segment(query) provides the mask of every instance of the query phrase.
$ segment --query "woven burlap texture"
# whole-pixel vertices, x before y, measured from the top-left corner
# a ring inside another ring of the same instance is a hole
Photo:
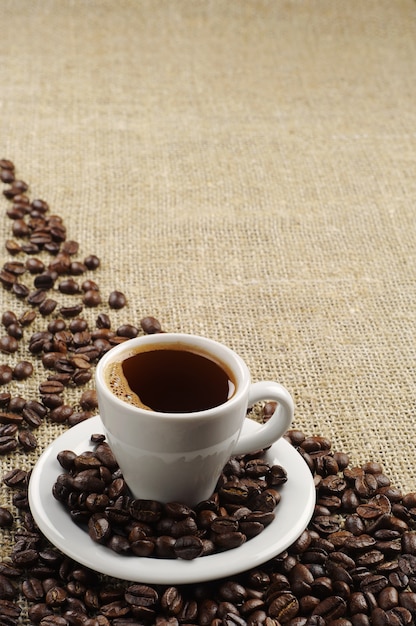
[[[244,356],[254,380],[277,379],[289,389],[296,403],[295,427],[331,438],[334,448],[349,452],[354,463],[380,460],[393,483],[407,491],[415,489],[415,208],[416,5],[410,0],[275,0],[208,0],[119,0],[0,0],[3,19],[0,72],[1,94],[1,156],[14,161],[19,177],[30,183],[30,195],[48,200],[52,212],[63,216],[70,238],[80,242],[79,259],[93,252],[101,258],[101,267],[93,274],[104,295],[117,288],[127,295],[128,307],[110,314],[114,326],[151,314],[159,318],[165,330],[200,333],[222,341]],[[65,427],[45,425],[38,431],[39,449],[30,455],[13,454],[2,460],[2,471],[20,465],[30,469],[39,454]],[[31,380],[9,386],[11,393],[37,398],[39,382],[46,376],[38,362]],[[47,321],[38,317],[15,356],[1,358],[13,364],[27,356],[27,341],[32,331],[45,328]],[[26,304],[1,291],[2,310],[25,311]],[[4,240],[10,237],[11,225],[6,215],[7,201],[3,197],[0,221]],[[83,312],[93,326],[98,310]],[[67,392],[70,403],[78,402],[77,390]],[[11,259],[3,247],[2,263]]]

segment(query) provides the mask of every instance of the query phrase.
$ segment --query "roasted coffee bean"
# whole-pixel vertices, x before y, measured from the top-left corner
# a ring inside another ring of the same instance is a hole
[[[278,465],[273,465],[269,470],[266,476],[266,480],[269,487],[277,487],[286,483],[288,478],[286,470],[282,466]]]
[[[66,602],[67,598],[67,591],[62,587],[57,585],[48,589],[48,590],[45,596],[45,603],[49,606],[53,608],[60,607]]]
[[[43,416],[40,412],[34,409],[29,406],[25,406],[22,412],[22,416],[27,425],[31,428],[38,428],[42,424]],[[41,405],[44,410],[46,411],[45,405]]]
[[[63,468],[67,470],[71,470],[74,466],[74,462],[76,457],[77,457],[76,453],[70,450],[64,450],[60,452],[59,452],[57,456],[57,459],[60,464]]]
[[[30,325],[36,318],[37,315],[35,310],[28,310],[23,313],[18,320],[21,325],[25,327],[26,326]]]
[[[13,525],[14,519],[13,515],[8,509],[4,507],[0,507],[0,527],[3,528],[11,527]]]
[[[20,568],[29,568],[37,562],[38,558],[38,552],[33,548],[26,548],[28,549],[23,549],[16,552],[12,554],[12,561],[14,565]]]
[[[198,537],[194,535],[183,535],[176,540],[174,547],[174,552],[177,557],[186,560],[191,560],[198,557],[202,554],[203,550],[203,545],[202,540]]]
[[[56,360],[54,360],[53,366],[56,371],[60,373],[68,373],[72,375],[76,368],[76,365],[73,363],[71,358],[67,358],[64,354],[66,353],[61,352]]]
[[[85,319],[80,317],[76,317],[76,318],[70,320],[68,324],[69,331],[74,334],[81,333],[88,331],[88,323]]]
[[[30,273],[31,274],[35,275],[40,274],[45,271],[45,265],[42,260],[33,257],[26,260],[25,265],[26,268]]]
[[[74,384],[78,386],[82,386],[86,384],[90,381],[92,377],[92,373],[89,371],[85,369],[79,369],[74,371],[72,375],[72,380]]]
[[[0,351],[4,353],[5,354],[10,354],[15,353],[18,349],[18,340],[11,336],[7,335],[6,336],[0,337]]]
[[[4,288],[8,290],[11,290],[13,285],[17,282],[17,278],[16,275],[11,272],[6,271],[5,269],[1,269],[0,272],[0,281]]]
[[[89,290],[84,293],[82,300],[83,304],[88,307],[96,307],[100,305],[102,301],[102,299],[99,291],[97,290]]]
[[[91,364],[87,354],[76,354],[71,356],[69,362],[70,365],[73,373],[76,370],[87,370],[91,368]],[[63,371],[68,371],[67,369]]]
[[[11,323],[7,328],[7,334],[13,337],[17,340],[19,340],[23,338],[23,330],[22,326],[18,323]]]
[[[23,420],[22,417],[20,421],[16,421],[16,420],[12,423],[6,423],[0,426],[0,432],[1,436],[15,436],[18,432],[18,426],[20,426]],[[0,424],[2,423],[3,413],[0,413]]]
[[[73,334],[73,338],[72,339],[74,345],[78,348],[88,346],[91,342],[91,334],[85,327],[84,329],[75,331],[76,330],[72,330]]]
[[[18,443],[15,437],[14,436],[6,435],[1,435],[0,438],[0,455],[5,455],[17,449]]]
[[[0,408],[3,408],[8,407],[11,397],[10,393],[8,392],[1,392],[0,395]]]
[[[114,291],[112,292],[111,292],[108,299],[108,303],[111,309],[120,309],[126,306],[127,302],[126,297],[122,292],[118,291]]]
[[[48,394],[60,394],[64,391],[64,387],[63,383],[62,383],[57,380],[47,380],[40,383],[38,388],[40,393],[43,395]]]
[[[46,290],[41,288],[38,288],[29,293],[29,294],[27,298],[27,302],[33,305],[38,306],[45,300],[47,296],[47,292]]]
[[[22,487],[26,485],[28,480],[28,476],[27,472],[18,468],[10,470],[3,476],[3,482],[8,486],[12,488]]]
[[[77,282],[72,278],[68,278],[64,280],[63,280],[58,284],[58,288],[61,293],[66,294],[72,295],[76,294],[80,292],[80,288]]]
[[[106,516],[100,513],[94,513],[90,518],[88,522],[88,529],[89,535],[94,542],[103,544],[107,543],[110,537],[111,533],[111,527],[109,522]]]
[[[25,412],[28,411],[32,411],[34,412],[42,418],[46,416],[47,412],[45,408],[42,403],[35,400],[28,400],[25,404],[24,409],[23,407],[22,414],[24,418],[25,416]]]
[[[29,600],[32,602],[38,602],[44,599],[45,594],[44,589],[42,583],[39,579],[33,577],[29,577],[23,581],[22,586],[22,591],[27,600]]]
[[[333,620],[338,618],[344,615],[346,611],[346,602],[341,597],[337,596],[330,596],[323,599],[313,610],[313,615],[319,615],[326,620]]]
[[[81,286],[81,290],[85,293],[89,291],[95,291],[99,292],[100,290],[99,285],[94,281],[90,279],[87,279],[82,282]]]
[[[126,341],[129,338],[115,335],[109,339],[110,345],[113,346],[118,345]]]
[[[131,339],[131,338],[135,338],[138,334],[140,330],[136,327],[130,324],[124,324],[118,328],[116,332],[117,335]]]
[[[15,412],[17,413],[21,412],[26,404],[26,399],[23,398],[19,396],[14,396],[10,398],[9,405],[8,407],[11,412]]]
[[[410,577],[411,576],[416,576],[416,556],[411,554],[402,554],[398,559],[398,564],[401,571]]]
[[[69,405],[64,404],[50,411],[48,415],[48,419],[53,422],[59,424],[64,423],[69,420],[75,410]]]
[[[42,404],[49,409],[53,410],[63,405],[64,404],[64,400],[60,395],[56,394],[48,394],[46,395],[41,397]]]
[[[2,266],[5,270],[14,274],[17,276],[24,274],[26,270],[25,266],[22,262],[16,261],[10,261],[12,262],[7,262]]]
[[[51,298],[46,298],[39,306],[38,308],[39,312],[42,316],[47,316],[51,314],[56,308],[58,304],[58,303],[55,299]]]
[[[43,365],[46,369],[50,369],[55,368],[55,364],[62,358],[62,352],[47,352],[42,355],[41,361]],[[37,354],[42,351],[43,347],[43,340],[40,340],[32,343],[30,347],[32,353]],[[71,368],[69,372],[70,376],[73,373]]]
[[[5,247],[8,252],[13,255],[18,253],[22,251],[22,246],[15,241],[11,239],[7,239],[5,243]]]
[[[388,610],[396,606],[398,606],[399,602],[399,595],[398,591],[395,587],[391,586],[387,586],[378,594],[377,598],[377,602],[380,607],[384,610]]]
[[[247,486],[241,483],[234,481],[227,481],[224,485],[220,487],[219,492],[220,496],[225,500],[223,501],[234,504],[244,504],[247,502],[249,495],[249,490]]]
[[[146,500],[133,500],[130,505],[130,512],[133,518],[140,521],[148,523],[152,523],[156,522],[160,519],[162,512],[162,505],[156,501]]]
[[[296,597],[292,594],[288,592],[282,592],[280,595],[276,596],[269,606],[268,611],[270,617],[275,618],[281,622],[286,623],[297,615],[299,611],[299,603]]]
[[[29,188],[28,184],[25,181],[21,180],[17,180],[15,179],[12,184],[8,191],[10,191],[13,196],[19,195],[20,194],[24,194]],[[11,168],[7,168],[5,169],[9,169]]]
[[[69,269],[69,273],[74,276],[79,276],[83,274],[87,269],[87,267],[82,263],[78,261],[71,261]]]
[[[246,540],[246,536],[241,532],[237,531],[235,532],[231,532],[218,534],[213,537],[213,541],[215,546],[220,550],[227,550],[240,547]]]
[[[23,449],[28,452],[37,449],[37,439],[35,435],[30,430],[24,429],[26,430],[20,430],[18,434],[18,440]]]
[[[0,180],[5,183],[13,183],[15,179],[14,173],[13,170],[5,169],[0,171]]]
[[[87,471],[81,471],[72,479],[71,484],[74,489],[81,492],[92,493],[102,493],[105,489],[105,483],[101,479],[96,477]]]
[[[5,311],[2,315],[1,321],[3,325],[7,328],[10,324],[17,323],[17,317],[15,313],[11,311]]]
[[[117,462],[111,449],[106,442],[99,442],[96,448],[95,453],[96,457],[100,460],[102,464],[111,470],[114,471],[118,466]],[[156,517],[159,518],[159,515],[157,515],[157,511],[160,506],[156,505]],[[145,521],[144,519],[140,521]],[[151,518],[154,519],[154,517]]]
[[[99,329],[110,329],[111,327],[111,323],[110,319],[107,314],[103,313],[101,313],[97,316],[96,321],[96,327]]]
[[[80,406],[85,410],[92,410],[97,408],[98,406],[97,394],[96,391],[91,389],[92,390],[87,390],[82,393],[80,400]]]
[[[368,500],[368,502],[359,505],[356,509],[357,513],[364,519],[370,520],[391,512],[391,503],[389,499],[384,495],[378,494]]]
[[[14,424],[18,426],[22,423],[23,419],[23,417],[17,413],[13,413],[12,411],[3,411],[1,412],[0,413],[0,424]],[[11,404],[13,409],[13,402],[12,404],[13,397],[9,402],[9,410]],[[25,401],[24,401],[23,405],[27,402]]]
[[[66,387],[67,386],[68,386],[71,381],[71,374],[65,373],[51,373],[50,375],[49,373],[47,380],[49,381],[53,381],[55,380],[59,382]]]
[[[17,282],[16,282],[12,285],[11,290],[11,292],[18,298],[23,299],[27,298],[30,292],[29,288],[25,285],[21,283]]]
[[[3,158],[1,159],[0,160],[0,169],[5,170],[15,171],[15,166],[13,162],[12,161],[8,159]]]
[[[36,245],[39,250],[52,243],[52,234],[45,229],[43,231],[40,225],[37,229],[32,232],[29,239],[30,243]]]
[[[111,535],[106,544],[106,546],[115,552],[122,555],[131,555],[131,550],[130,545],[127,539],[124,535],[120,535],[115,533],[116,534]]]
[[[129,605],[136,607],[143,607],[152,608],[156,606],[159,600],[159,596],[156,590],[149,586],[141,584],[132,584],[126,588],[124,594],[124,598]]]
[[[60,309],[60,313],[63,317],[67,318],[74,317],[78,316],[82,311],[83,307],[82,304],[73,304],[75,305],[63,306]]]
[[[68,255],[72,256],[76,254],[77,254],[79,247],[79,243],[73,240],[68,240],[66,241],[65,241],[61,248],[61,252]],[[61,227],[62,229],[62,224]]]
[[[210,525],[211,531],[217,534],[221,534],[238,531],[239,526],[239,522],[231,517],[223,516],[217,516]]]
[[[4,600],[13,600],[17,595],[17,589],[13,583],[7,577],[0,573],[0,598]]]
[[[13,223],[12,230],[13,235],[16,237],[21,238],[28,237],[31,233],[30,227],[29,226],[22,217],[21,219],[15,219]]]
[[[50,271],[46,271],[39,274],[35,277],[33,285],[37,288],[48,290],[52,288],[56,279],[54,275]]]
[[[12,368],[8,365],[4,364],[0,364],[0,385],[4,385],[10,383],[13,377],[13,372]]]
[[[407,554],[416,555],[416,531],[405,531],[401,537],[401,545],[403,553]]]
[[[88,270],[96,270],[100,265],[100,258],[95,255],[91,254],[84,258],[84,263]]]
[[[73,461],[73,466],[75,470],[80,471],[88,469],[92,469],[96,468],[97,469],[101,467],[101,463],[95,455],[92,452],[88,451],[82,454],[76,455]]]
[[[92,331],[91,336],[94,343],[97,340],[105,340],[109,341],[111,338],[115,336],[115,332],[113,331],[109,328],[103,327],[104,328],[99,328],[96,330]]]
[[[160,323],[155,317],[151,316],[145,316],[140,321],[140,325],[143,331],[147,334],[153,334],[161,332],[162,328]]]
[[[31,376],[33,372],[33,366],[31,362],[27,361],[19,361],[13,369],[13,377],[17,380],[25,380]]]

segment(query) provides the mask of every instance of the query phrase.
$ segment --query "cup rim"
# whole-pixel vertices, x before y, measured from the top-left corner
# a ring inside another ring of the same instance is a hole
[[[155,416],[159,418],[178,418],[182,419],[200,417],[209,417],[211,413],[216,415],[232,408],[247,391],[250,384],[250,374],[247,366],[243,359],[232,349],[220,342],[204,336],[185,333],[156,333],[154,334],[144,335],[129,339],[115,346],[105,353],[98,362],[95,372],[95,383],[100,393],[117,406],[131,409],[135,413],[142,416]],[[165,412],[142,409],[119,398],[111,392],[105,380],[104,372],[106,367],[120,355],[138,345],[167,344],[173,344],[182,343],[188,345],[192,344],[196,342],[208,355],[214,348],[219,359],[224,361],[227,366],[232,370],[236,380],[236,390],[232,397],[221,404],[204,410],[191,412]]]

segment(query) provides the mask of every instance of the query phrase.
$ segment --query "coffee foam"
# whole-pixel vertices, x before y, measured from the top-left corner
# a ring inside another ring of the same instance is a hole
[[[108,367],[106,375],[106,382],[113,394],[119,399],[129,404],[145,410],[151,410],[150,408],[142,403],[138,395],[131,390],[125,378],[122,367],[122,362],[113,362]]]

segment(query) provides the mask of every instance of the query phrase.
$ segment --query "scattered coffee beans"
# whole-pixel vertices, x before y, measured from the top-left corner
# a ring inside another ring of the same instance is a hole
[[[285,437],[296,448],[310,468],[317,486],[316,508],[309,526],[287,550],[260,566],[224,580],[185,586],[151,585],[121,581],[116,584],[64,557],[39,534],[30,516],[26,494],[29,473],[13,469],[2,478],[16,494],[15,502],[24,520],[8,562],[0,563],[0,611],[14,607],[18,592],[14,581],[21,580],[21,590],[28,604],[29,618],[38,624],[102,624],[114,626],[138,624],[201,624],[253,626],[258,624],[300,626],[412,625],[416,619],[416,545],[415,514],[416,494],[403,495],[393,487],[379,464],[366,464],[362,467],[349,467],[348,454],[332,451],[330,442],[319,437],[307,437],[298,430],[290,430]],[[220,505],[220,487],[214,500],[191,509],[179,503],[163,504],[132,500],[127,494],[113,457],[102,435],[91,437],[95,450],[80,455],[66,449],[57,457],[65,472],[56,481],[56,495],[70,504],[74,521],[85,526],[93,540],[104,544],[121,555],[134,554],[133,547],[143,556],[190,559],[202,557],[207,548],[214,549],[212,535],[229,538],[250,514],[244,505],[236,505],[230,512]],[[263,458],[243,458],[231,460],[221,483],[225,485],[236,472],[239,480],[251,480],[266,470]],[[375,493],[363,495],[358,478],[374,476],[377,486]],[[168,533],[155,538],[149,528],[153,525]],[[273,472],[273,482],[283,479],[279,468]],[[18,614],[14,614],[7,623],[18,624]],[[4,523],[9,524],[10,517],[5,512]]]
[[[198,625],[203,626],[400,626],[416,624],[416,493],[403,494],[391,484],[379,463],[369,462],[360,467],[351,467],[347,452],[333,451],[329,439],[291,430],[286,437],[306,462],[314,478],[318,500],[309,526],[289,548],[269,562],[228,579],[184,586],[149,585],[108,579],[64,556],[41,535],[30,513],[27,492],[30,471],[18,469],[3,471],[2,481],[12,494],[13,512],[8,507],[0,506],[0,527],[3,533],[10,533],[10,553],[0,561],[0,625],[11,626],[26,623],[43,626],[160,626]],[[34,332],[27,342],[32,365],[46,367],[46,378],[39,388],[39,401],[11,394],[5,386],[13,381],[13,369],[8,362],[14,355],[5,353],[6,362],[0,365],[0,455],[8,455],[8,468],[16,450],[30,453],[37,448],[35,429],[45,418],[72,426],[90,417],[93,412],[64,404],[51,409],[51,397],[63,397],[68,386],[85,385],[97,359],[115,344],[118,338],[127,338],[132,330],[113,331],[107,311],[97,314],[95,330],[84,327],[76,315],[45,321],[45,330]],[[79,275],[80,267],[76,264],[77,244],[66,241],[66,230],[61,218],[49,214],[49,205],[43,200],[29,200],[27,185],[19,183],[12,161],[0,158],[0,179],[9,186],[4,194],[10,204],[9,218],[24,221],[15,228],[23,234],[6,240],[5,248],[18,264],[3,267],[1,284],[18,298],[27,299],[20,281],[50,270],[63,278]],[[146,523],[138,519],[124,525],[143,555],[158,553],[165,558],[197,558],[210,539],[193,532],[196,526],[219,537],[246,531],[243,518],[234,514],[218,514],[217,502],[193,515],[179,504],[172,504],[164,510],[161,525],[168,525],[171,533],[154,542],[146,538]],[[62,487],[75,494],[73,504],[80,508],[80,515],[95,515],[90,531],[103,538],[109,527],[123,528],[127,503],[136,516],[157,515],[158,507],[134,506],[123,491],[123,483],[107,453],[100,460],[99,468],[89,467],[89,457],[68,451],[59,458],[65,474],[72,476],[77,456],[77,473],[98,474],[95,493],[85,495],[83,479]],[[19,318],[9,310],[0,317],[5,331],[12,323],[27,328],[36,318],[37,312],[46,317],[49,313],[41,310],[42,304],[28,302],[28,311]],[[131,550],[128,538],[119,533],[109,540],[109,550]],[[163,332],[158,321],[146,316],[138,325],[143,332]],[[244,461],[247,479],[262,471],[262,459]],[[98,258],[85,258],[81,263],[90,271],[100,266]],[[35,256],[41,252],[52,256],[49,267]],[[274,412],[272,402],[264,407],[264,421]],[[281,470],[270,468],[273,479],[279,482]],[[105,443],[101,435],[95,438],[96,450]],[[19,255],[28,255],[23,274]],[[76,333],[90,332],[90,337],[75,338]],[[76,299],[89,290],[81,288],[81,293],[67,296]],[[233,459],[229,474],[239,471]],[[104,493],[112,483],[112,494]],[[257,522],[250,520],[252,531]],[[82,361],[73,360],[82,354]]]

